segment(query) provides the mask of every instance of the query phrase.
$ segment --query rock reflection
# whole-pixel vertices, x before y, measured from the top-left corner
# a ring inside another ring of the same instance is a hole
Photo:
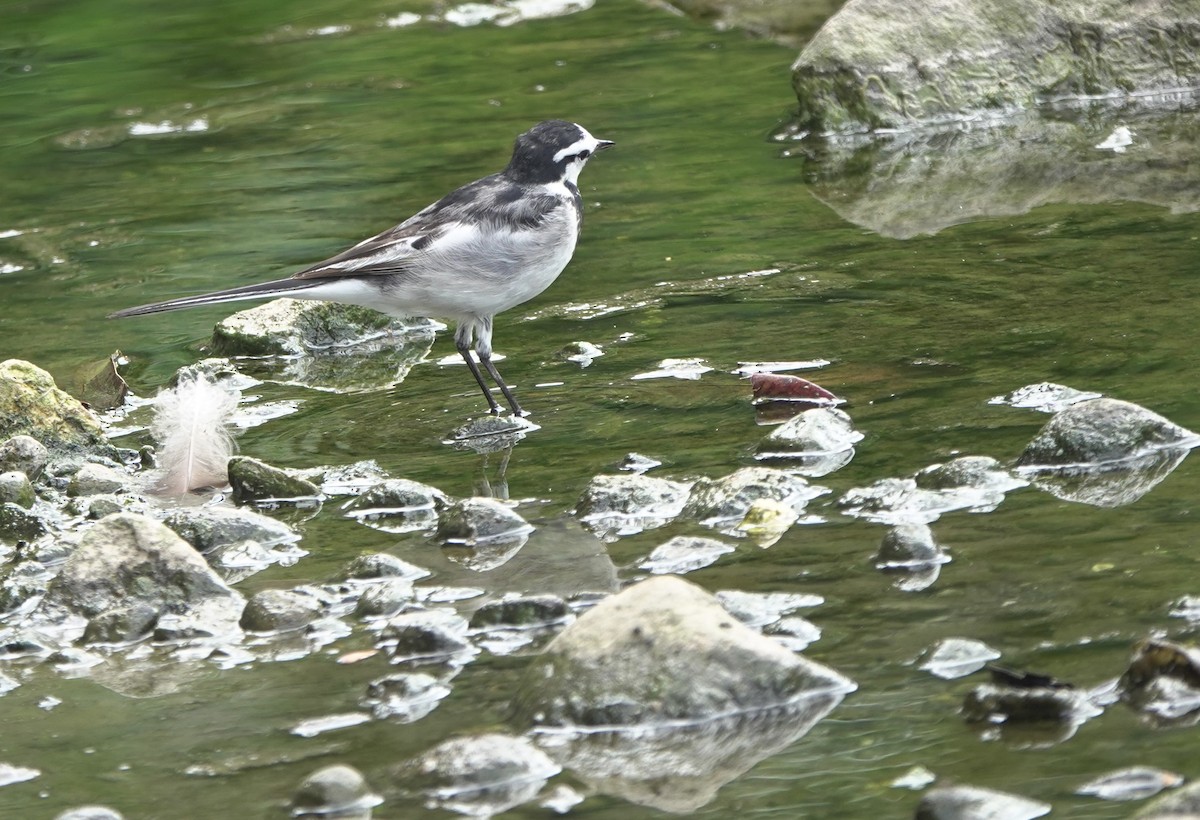
[[[982,218],[1015,215],[1052,202],[1089,203],[1136,201],[1169,208],[1175,214],[1200,209],[1200,170],[1193,161],[1200,132],[1194,113],[1097,106],[1089,111],[1048,111],[997,122],[961,123],[952,129],[917,130],[870,140],[844,140],[787,149],[785,155],[805,155],[815,195],[845,219],[890,238],[911,238]],[[1106,150],[1102,142],[1120,123],[1132,128],[1135,139],[1127,151]],[[1155,97],[1164,108],[1172,101]]]
[[[1153,451],[1130,459],[1096,464],[1018,468],[1018,472],[1030,478],[1033,484],[1060,499],[1105,508],[1113,508],[1133,503],[1148,493],[1178,467],[1190,450],[1173,448]]]
[[[737,778],[764,759],[783,750],[806,734],[843,699],[843,692],[820,692],[777,708],[693,724],[644,726],[629,729],[591,732],[551,729],[536,730],[535,741],[554,759],[595,790],[638,804],[677,814],[690,814],[711,802],[723,786]]]
[[[486,416],[473,420],[451,432],[443,443],[462,451],[472,451],[480,456],[479,474],[474,483],[474,491],[477,496],[490,497],[505,500],[509,497],[508,481],[506,473],[514,447],[530,433],[539,430],[539,426],[523,418]],[[493,457],[497,462],[493,473],[492,467]]]

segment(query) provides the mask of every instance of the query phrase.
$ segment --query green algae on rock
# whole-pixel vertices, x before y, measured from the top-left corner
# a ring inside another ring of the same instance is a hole
[[[1167,92],[1196,85],[1200,70],[1194,43],[1200,29],[1200,10],[1191,2],[1168,2],[1131,5],[1119,0],[1083,0],[1069,3],[997,2],[990,0],[935,0],[916,14],[903,0],[851,0],[819,30],[793,64],[793,84],[798,100],[797,127],[816,133],[852,133],[883,129],[909,129],[918,125],[1006,114],[1059,100]]]
[[[106,445],[107,440],[99,421],[83,404],[59,388],[49,373],[26,361],[10,359],[0,363],[0,437],[6,438],[22,435],[29,435],[50,449],[70,449],[87,448]]]

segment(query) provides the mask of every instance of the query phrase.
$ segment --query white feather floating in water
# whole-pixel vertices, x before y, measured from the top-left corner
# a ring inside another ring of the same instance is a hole
[[[227,481],[227,463],[235,448],[228,424],[240,398],[240,392],[221,385],[203,374],[182,379],[174,389],[162,391],[157,396],[154,416],[150,430],[159,447],[158,460],[163,473],[157,489],[165,494],[181,495],[191,490],[211,486],[223,486]]]

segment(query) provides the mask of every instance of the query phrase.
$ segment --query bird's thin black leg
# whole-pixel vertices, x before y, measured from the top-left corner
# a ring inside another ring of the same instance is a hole
[[[515,416],[522,417],[526,415],[520,406],[511,390],[502,378],[491,359],[492,348],[491,344],[493,324],[491,316],[478,317],[474,325],[476,336],[475,349],[484,367],[500,389]]]
[[[480,351],[480,360],[484,367],[500,389],[511,408],[514,415],[518,417],[526,416],[526,412],[522,410],[514,395],[502,378],[493,363],[489,355],[485,355]]]
[[[501,409],[491,392],[471,354],[471,348],[472,324],[463,323],[456,329],[455,338],[455,344],[458,351],[464,360],[488,402],[491,414],[500,415]],[[490,372],[495,372],[488,362]],[[507,387],[502,389],[507,391]]]

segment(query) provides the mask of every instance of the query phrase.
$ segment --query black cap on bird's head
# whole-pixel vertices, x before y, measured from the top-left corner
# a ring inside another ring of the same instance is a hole
[[[561,120],[548,120],[540,123],[518,137],[515,142],[512,158],[504,173],[519,181],[529,183],[549,183],[563,180],[575,183],[584,164],[595,152],[611,146],[613,142],[595,138],[579,124]]]

